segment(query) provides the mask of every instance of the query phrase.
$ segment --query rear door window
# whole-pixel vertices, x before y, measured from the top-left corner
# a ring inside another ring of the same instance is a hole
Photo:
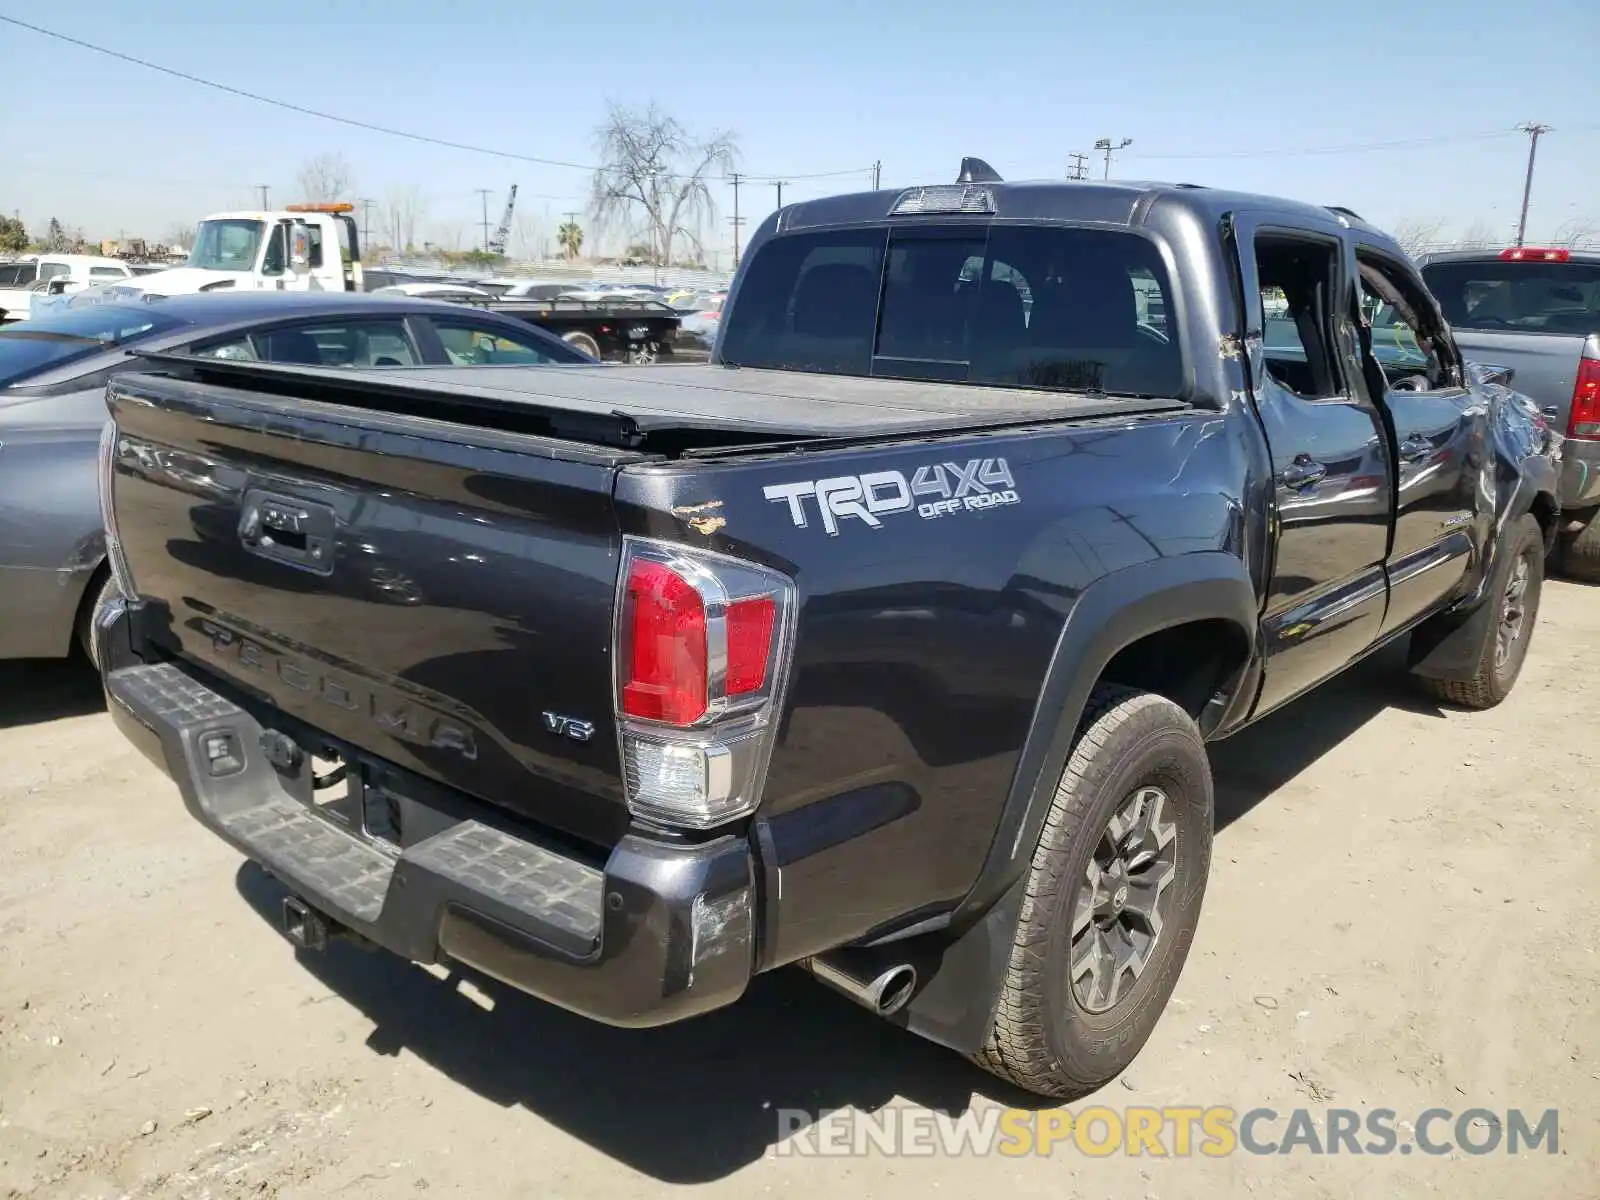
[[[416,366],[422,361],[408,333],[403,318],[308,323],[241,335],[197,347],[193,352],[200,357],[306,365],[364,367]]]
[[[1600,331],[1600,263],[1490,260],[1441,261],[1425,266],[1421,273],[1453,328],[1585,335]]]
[[[973,226],[911,226],[792,235],[767,242],[752,260],[737,302],[728,314],[722,358],[747,366],[1062,390],[1162,396],[1178,396],[1184,382],[1180,349],[1169,328],[1170,291],[1164,266],[1154,245],[1137,234],[1046,226]]]

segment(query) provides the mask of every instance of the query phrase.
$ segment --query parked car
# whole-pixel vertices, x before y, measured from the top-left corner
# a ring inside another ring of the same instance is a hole
[[[1516,388],[1531,397],[1567,438],[1561,484],[1562,528],[1557,547],[1556,563],[1567,575],[1600,583],[1600,255],[1557,248],[1518,247],[1504,250],[1439,253],[1422,259],[1421,269],[1465,354],[1512,369]]]
[[[473,285],[449,282],[406,282],[385,285],[374,288],[367,294],[376,295],[398,295],[416,298],[426,298],[438,300],[487,299],[493,298],[490,292]]]
[[[521,322],[425,300],[371,299],[349,294],[256,294],[181,296],[159,303],[97,303],[61,309],[30,322],[0,327],[0,658],[65,656],[77,641],[90,646],[90,613],[108,578],[94,465],[95,447],[106,420],[104,394],[107,378],[136,364],[127,351],[183,352],[234,360],[366,367],[496,363],[577,363],[594,361],[568,345]]]
[[[0,323],[30,319],[36,295],[54,282],[56,294],[130,278],[135,274],[127,264],[118,259],[87,255],[46,253],[0,263]]]
[[[1386,644],[1408,637],[1409,663],[1437,701],[1486,709],[1512,692],[1536,625],[1545,548],[1555,533],[1559,438],[1527,401],[1466,361],[1421,277],[1397,243],[1350,212],[1205,188],[1079,182],[1011,185],[969,160],[961,183],[808,201],[756,231],[731,293],[711,365],[462,373],[295,370],[259,363],[160,364],[112,380],[102,466],[119,597],[103,613],[105,683],[117,728],[172,777],[193,815],[284,883],[284,932],[308,950],[343,932],[412,959],[456,963],[616,1026],[663,1025],[735,1002],[757,973],[796,963],[861,1004],[1037,1093],[1070,1097],[1101,1086],[1129,1064],[1156,1024],[1194,939],[1212,851],[1213,785],[1206,749]],[[1425,361],[1386,365],[1351,324],[1364,288],[1406,315]],[[397,599],[358,599],[359,543],[379,544],[414,584]],[[1263,297],[1280,292],[1294,332],[1263,346]],[[217,519],[194,527],[196,470]]]

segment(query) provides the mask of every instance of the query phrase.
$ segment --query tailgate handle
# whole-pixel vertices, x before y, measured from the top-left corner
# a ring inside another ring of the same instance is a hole
[[[241,542],[251,553],[319,574],[331,574],[333,562],[334,515],[331,508],[290,497],[250,490],[244,497],[238,531]]]

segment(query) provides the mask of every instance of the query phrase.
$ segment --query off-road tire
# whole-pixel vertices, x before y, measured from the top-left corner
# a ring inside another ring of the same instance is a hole
[[[579,330],[573,330],[562,336],[562,340],[568,344],[598,360],[602,358],[601,350],[598,341],[589,333]]]
[[[1211,854],[1214,797],[1211,772],[1202,737],[1188,713],[1164,697],[1120,686],[1101,685],[1093,692],[1031,861],[1014,942],[989,1037],[973,1060],[987,1070],[1031,1092],[1067,1100],[1097,1090],[1124,1070],[1145,1044],[1170,998],[1196,930]],[[1092,1013],[1080,1004],[1070,981],[1071,921],[1089,862],[1113,813],[1141,786],[1159,786],[1170,800],[1178,847],[1171,908],[1143,971],[1125,995],[1104,1012]]]
[[[1600,510],[1594,510],[1582,518],[1582,526],[1575,532],[1563,534],[1558,545],[1559,570],[1564,575],[1581,582],[1600,583]]]
[[[1482,639],[1473,676],[1464,680],[1437,679],[1418,675],[1422,688],[1435,698],[1460,707],[1481,710],[1499,705],[1510,693],[1521,671],[1536,624],[1545,563],[1544,534],[1535,516],[1526,513],[1502,532],[1502,543],[1485,603],[1496,607]],[[1497,636],[1508,601],[1507,586],[1519,561],[1527,564],[1528,573],[1520,631],[1503,662],[1497,662]]]

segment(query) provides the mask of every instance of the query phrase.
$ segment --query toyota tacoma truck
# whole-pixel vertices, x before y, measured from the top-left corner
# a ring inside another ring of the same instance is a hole
[[[1562,511],[1555,561],[1565,575],[1600,583],[1600,253],[1583,253],[1564,248],[1520,246],[1498,251],[1454,251],[1430,255],[1418,263],[1426,283],[1435,295],[1462,351],[1480,361],[1494,363],[1513,371],[1516,388],[1528,396],[1566,437],[1559,494]]]
[[[1538,612],[1544,555],[1556,529],[1559,438],[1525,399],[1464,360],[1424,282],[1395,242],[1350,212],[1189,186],[1007,182],[970,160],[957,183],[803,201],[766,219],[740,268],[709,364],[339,371],[155,354],[110,382],[101,489],[119,597],[99,612],[104,682],[117,727],[174,781],[192,815],[282,882],[284,932],[303,949],[348,936],[413,960],[482,973],[597,1021],[634,1028],[674,1022],[736,1002],[756,974],[795,964],[875,1012],[1041,1094],[1072,1097],[1104,1084],[1130,1062],[1155,1026],[1194,938],[1211,857],[1214,791],[1205,743],[1234,733],[1389,642],[1408,637],[1409,664],[1436,698],[1473,708],[1499,704],[1518,679]],[[1371,350],[1369,292],[1407,321],[1426,360],[1385,370]],[[405,569],[404,590],[368,588],[362,564],[374,554]],[[1269,346],[1262,333],[1264,295],[1290,318]]]

